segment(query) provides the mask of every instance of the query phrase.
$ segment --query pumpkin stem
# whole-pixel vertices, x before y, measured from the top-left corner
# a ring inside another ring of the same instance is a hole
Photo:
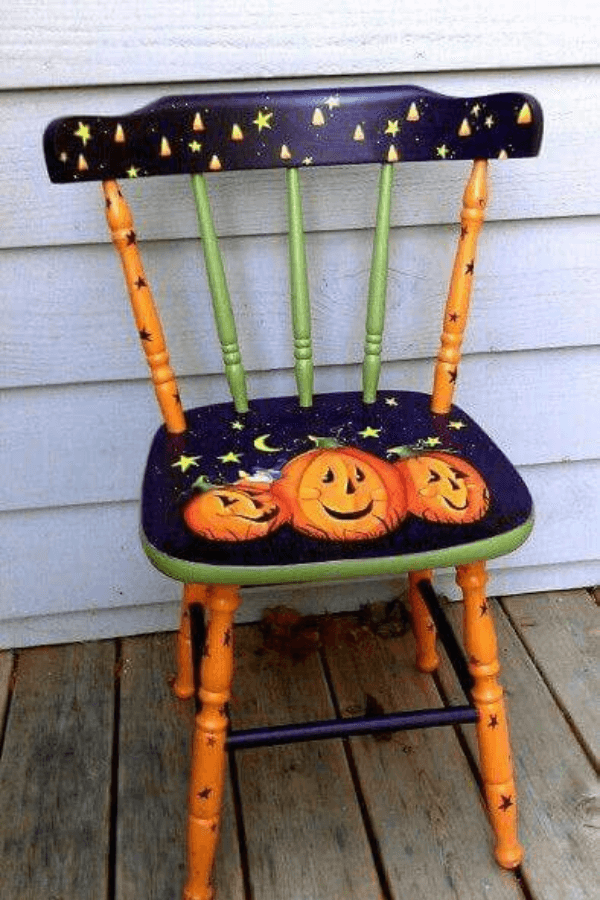
[[[308,437],[315,445],[316,449],[335,449],[344,446],[338,441],[334,438],[328,437],[323,437],[308,435]]]
[[[218,486],[209,481],[207,476],[203,474],[204,475],[200,475],[192,485],[192,489],[198,490],[203,493],[213,489]]]
[[[428,454],[434,452],[443,452],[447,454],[459,454],[454,448],[445,448],[442,446],[432,445],[428,443],[428,439],[419,439],[415,444],[401,445],[389,448],[386,452],[387,457],[394,455],[401,459],[406,459]]]
[[[399,445],[401,446],[390,447],[386,452],[387,457],[393,455],[403,459],[414,457],[419,452],[418,445]]]

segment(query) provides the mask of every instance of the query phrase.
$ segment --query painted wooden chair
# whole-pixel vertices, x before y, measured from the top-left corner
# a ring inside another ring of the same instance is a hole
[[[541,139],[543,114],[533,97],[511,93],[457,100],[417,88],[396,86],[332,91],[314,90],[168,97],[131,114],[113,118],[84,115],[53,121],[45,133],[45,154],[51,179],[57,182],[102,181],[110,232],[122,263],[135,320],[165,424],[155,435],[147,464],[142,497],[142,542],[157,569],[185,584],[176,693],[185,698],[195,693],[190,608],[199,605],[207,614],[200,670],[189,805],[187,900],[206,900],[213,896],[210,877],[218,834],[227,748],[462,722],[476,722],[482,775],[500,865],[517,867],[523,854],[516,833],[516,801],[494,631],[485,591],[487,559],[512,551],[526,539],[532,527],[532,503],[525,485],[502,453],[467,414],[452,404],[475,269],[477,243],[486,208],[488,160],[537,155]],[[337,579],[407,572],[419,670],[430,673],[437,667],[436,632],[443,641],[468,698],[464,706],[236,732],[229,728],[227,707],[232,676],[232,625],[241,586]],[[436,162],[421,173],[435,178],[440,164],[473,159],[460,216],[460,231],[431,394],[378,389],[386,292],[388,240],[395,165],[407,161]],[[368,296],[362,392],[313,395],[310,310],[300,185],[303,166],[380,164],[379,191]],[[280,167],[287,195],[293,347],[298,396],[248,400],[234,317],[212,216],[207,181],[218,195],[219,171]],[[115,179],[190,173],[218,334],[233,401],[184,410],[148,279],[143,268],[132,215]],[[432,569],[453,566],[464,597],[465,660],[432,589]]]

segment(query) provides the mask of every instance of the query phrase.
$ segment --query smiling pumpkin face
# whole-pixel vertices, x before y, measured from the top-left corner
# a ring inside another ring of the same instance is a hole
[[[184,508],[183,515],[187,526],[195,533],[212,540],[245,541],[264,537],[280,526],[287,517],[284,506],[273,497],[270,484],[240,483],[211,488],[193,497]]]
[[[483,479],[474,467],[465,461],[450,454],[434,452],[400,461],[394,466],[406,476],[408,511],[428,521],[453,524],[474,522],[483,517],[488,510],[490,501],[489,492]]]
[[[272,487],[274,496],[289,507],[291,524],[300,532],[322,539],[352,541],[377,538],[395,529],[406,514],[406,497],[402,479],[392,465],[355,447],[312,450],[289,461],[282,471],[282,477]]]

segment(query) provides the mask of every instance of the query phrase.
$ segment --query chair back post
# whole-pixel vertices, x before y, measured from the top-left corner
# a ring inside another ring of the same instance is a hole
[[[167,430],[171,433],[183,433],[186,429],[186,423],[175,375],[170,365],[169,356],[160,319],[148,281],[143,268],[131,211],[116,181],[105,181],[102,186],[105,198],[106,215],[113,242],[121,261],[135,321],[150,370],[156,396]]]
[[[304,232],[299,173],[296,167],[286,169],[286,178],[289,232],[290,295],[295,362],[294,366],[300,406],[309,408],[312,404],[314,376],[313,371],[311,328],[311,317]]]
[[[381,353],[385,315],[388,272],[389,237],[393,175],[393,165],[387,161],[381,168],[379,183],[379,194],[371,264],[368,295],[363,370],[363,399],[365,403],[375,403],[381,367]]]
[[[236,410],[239,414],[249,411],[245,373],[242,364],[236,326],[217,236],[213,220],[205,179],[202,174],[194,174],[191,179],[197,212],[199,228],[213,307],[216,326],[220,342],[225,371]]]
[[[488,164],[486,159],[476,159],[473,163],[472,170],[465,189],[460,219],[461,227],[444,315],[443,327],[435,369],[431,405],[432,413],[447,414],[451,407],[457,378],[463,340],[467,322],[474,275],[478,238],[482,227],[488,198],[487,175]]]

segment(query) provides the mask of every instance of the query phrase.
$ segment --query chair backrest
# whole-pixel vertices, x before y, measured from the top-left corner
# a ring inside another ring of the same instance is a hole
[[[168,431],[185,431],[185,419],[156,306],[141,261],[132,216],[115,179],[190,173],[216,324],[229,386],[238,413],[248,409],[247,390],[234,317],[207,190],[206,173],[247,169],[282,168],[285,172],[289,229],[290,288],[296,378],[300,405],[310,406],[313,392],[311,321],[299,170],[304,167],[376,163],[381,166],[378,201],[367,302],[363,386],[364,402],[374,403],[380,371],[386,297],[390,217],[395,163],[418,161],[474,160],[463,198],[460,234],[445,312],[432,392],[432,410],[437,413],[449,412],[457,376],[475,266],[477,242],[487,201],[487,160],[537,155],[542,139],[542,114],[538,102],[530,95],[511,93],[454,99],[413,86],[386,87],[176,96],[166,97],[133,113],[119,117],[80,115],[52,121],[44,135],[45,157],[52,182],[102,181],[110,230],[121,260],[140,337],[149,363],[157,397]]]

